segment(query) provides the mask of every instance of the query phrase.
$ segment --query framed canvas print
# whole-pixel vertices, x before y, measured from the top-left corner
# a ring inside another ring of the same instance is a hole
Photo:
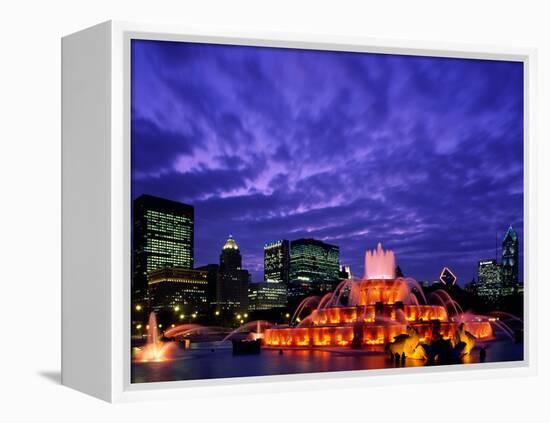
[[[532,252],[534,221],[532,107],[534,53],[528,50],[470,46],[452,46],[275,34],[234,34],[109,22],[63,38],[63,383],[106,400],[154,398],[213,392],[317,388],[330,379],[333,386],[483,376],[520,375],[534,371],[534,320],[535,258]]]

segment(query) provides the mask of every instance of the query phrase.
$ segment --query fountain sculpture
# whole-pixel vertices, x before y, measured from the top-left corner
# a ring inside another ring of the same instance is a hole
[[[493,329],[488,319],[471,316],[463,313],[459,305],[443,290],[434,291],[428,301],[425,297],[421,286],[412,278],[395,277],[396,262],[393,251],[383,249],[379,243],[376,250],[365,252],[365,274],[362,280],[346,280],[340,283],[333,292],[322,297],[307,297],[298,307],[289,326],[275,326],[265,329],[263,336],[264,345],[275,347],[348,347],[359,348],[369,345],[388,345],[391,351],[414,358],[427,358],[426,347],[420,348],[436,340],[449,341],[454,347],[460,344],[460,354],[468,354],[476,339],[488,339],[493,337]],[[301,313],[310,309],[308,317],[300,318]]]

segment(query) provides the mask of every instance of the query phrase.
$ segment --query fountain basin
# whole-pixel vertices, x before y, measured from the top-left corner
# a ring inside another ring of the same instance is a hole
[[[351,346],[354,338],[354,330],[358,330],[351,324],[340,326],[336,325],[330,326],[288,327],[275,327],[265,330],[263,341],[266,346],[303,347],[322,347]],[[362,333],[361,345],[384,345],[392,341],[396,336],[407,333],[407,327],[413,327],[418,333],[421,342],[430,342],[434,337],[434,322],[413,322],[404,324],[398,323],[362,323],[360,329]],[[488,339],[493,337],[493,331],[489,321],[465,323],[465,329],[479,339]],[[458,322],[445,322],[437,321],[438,336],[445,338],[452,338],[460,326]]]

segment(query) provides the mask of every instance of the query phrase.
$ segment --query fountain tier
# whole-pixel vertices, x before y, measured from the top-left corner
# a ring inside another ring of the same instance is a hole
[[[457,332],[460,323],[464,323],[464,329],[472,334],[478,339],[489,338],[494,335],[490,322],[478,319],[467,321],[457,314],[460,307],[446,293],[433,296],[442,304],[429,304],[425,297],[421,286],[413,278],[395,278],[395,257],[392,251],[385,251],[379,243],[377,249],[366,253],[365,258],[366,271],[364,280],[344,280],[333,292],[320,299],[316,297],[308,297],[299,305],[293,319],[300,322],[296,327],[277,326],[267,329],[264,334],[264,344],[270,346],[298,347],[382,345],[393,341],[395,337],[407,333],[407,328],[414,328],[421,342],[429,342],[437,338],[452,339]],[[311,313],[300,321],[300,313],[309,309]],[[448,309],[454,311],[455,315],[450,318]]]

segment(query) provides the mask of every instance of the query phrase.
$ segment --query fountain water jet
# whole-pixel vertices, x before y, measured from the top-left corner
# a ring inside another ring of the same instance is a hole
[[[434,297],[440,301],[445,308],[449,311],[449,305],[453,307],[454,314],[456,316],[464,314],[462,308],[444,289],[438,289],[429,295]]]
[[[223,328],[212,327],[210,326],[205,326],[197,324],[182,324],[169,329],[163,335],[167,338],[182,338],[189,335],[194,334],[205,334],[209,335],[218,333],[223,331]]]
[[[384,251],[380,242],[378,244],[376,250],[367,250],[365,257],[365,279],[395,279],[395,273],[396,263],[394,253],[390,250]]]
[[[329,303],[333,296],[333,293],[326,293],[321,299],[317,307],[317,311],[323,308]]]
[[[270,322],[263,320],[258,320],[256,321],[251,321],[244,324],[240,326],[231,332],[220,341],[219,342],[220,344],[232,338],[238,333],[242,333],[247,331],[251,331],[251,329],[256,329],[256,331],[252,336],[253,339],[257,339],[262,337],[262,325],[264,331],[274,325]]]
[[[174,343],[170,342],[162,342],[159,338],[155,312],[150,312],[147,330],[147,342],[143,347],[136,350],[134,360],[138,362],[161,362],[170,359],[172,350],[174,347]]]
[[[291,324],[293,324],[296,319],[299,318],[301,313],[305,308],[310,307],[310,308],[317,307],[318,303],[320,302],[320,298],[317,296],[310,296],[301,301],[291,318],[290,323]]]

